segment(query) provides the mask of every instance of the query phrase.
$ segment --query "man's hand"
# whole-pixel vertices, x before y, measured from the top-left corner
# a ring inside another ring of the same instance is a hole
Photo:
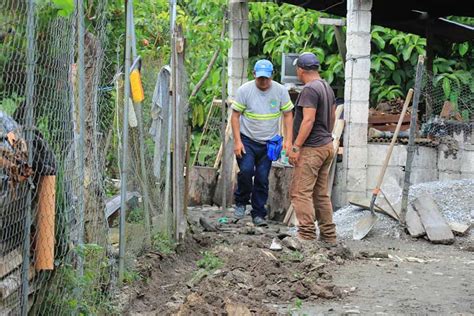
[[[289,161],[293,166],[297,166],[299,159],[300,155],[300,151],[296,152],[295,152],[291,150],[289,152]]]
[[[236,156],[236,157],[240,159],[246,153],[245,148],[242,142],[243,141],[237,141],[239,142],[234,142],[234,152]]]

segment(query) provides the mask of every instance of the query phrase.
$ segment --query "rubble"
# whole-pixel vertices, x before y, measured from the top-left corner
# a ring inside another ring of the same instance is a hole
[[[473,212],[474,198],[474,179],[464,179],[460,180],[440,181],[428,182],[414,185],[410,187],[409,200],[411,204],[416,198],[426,194],[430,194],[438,206],[441,213],[447,222],[471,223],[471,212]],[[352,239],[353,225],[369,211],[361,210],[360,207],[349,205],[339,209],[335,212],[334,216],[338,237],[342,239]],[[378,221],[368,236],[399,238],[403,229],[397,221],[388,216],[380,215]],[[401,197],[392,198],[392,202],[398,202],[398,210]],[[472,230],[467,232],[467,236],[472,236]]]

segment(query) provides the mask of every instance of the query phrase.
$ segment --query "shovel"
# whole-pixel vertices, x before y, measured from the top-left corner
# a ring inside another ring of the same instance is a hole
[[[405,100],[401,114],[394,133],[387,153],[381,170],[378,176],[377,184],[373,192],[369,207],[370,213],[362,218],[354,225],[353,234],[353,240],[360,240],[364,238],[370,231],[376,223],[378,218],[375,212],[374,208],[377,197],[380,192],[380,188],[382,184],[384,175],[388,165],[395,143],[407,109],[413,95],[413,89],[409,89],[407,96]]]

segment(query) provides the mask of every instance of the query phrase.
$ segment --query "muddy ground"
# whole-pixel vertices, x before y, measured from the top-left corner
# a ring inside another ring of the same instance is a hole
[[[434,245],[423,239],[416,240],[409,237],[401,230],[397,237],[372,235],[362,241],[343,240],[339,246],[333,249],[322,248],[318,243],[305,244],[293,243],[291,238],[280,241],[288,233],[288,228],[274,222],[267,228],[257,228],[250,225],[250,216],[238,223],[218,223],[218,218],[230,217],[230,212],[224,213],[212,208],[191,208],[190,215],[193,231],[182,245],[178,246],[175,254],[163,255],[156,251],[139,258],[137,268],[142,279],[129,286],[120,297],[125,315],[291,315],[394,314],[454,314],[471,315],[474,310],[474,287],[473,282],[474,268],[473,241],[471,236],[457,238],[456,243],[448,246]],[[216,232],[205,232],[199,222],[201,216],[209,223],[222,229]],[[268,250],[273,238],[277,238],[283,248],[280,252]]]

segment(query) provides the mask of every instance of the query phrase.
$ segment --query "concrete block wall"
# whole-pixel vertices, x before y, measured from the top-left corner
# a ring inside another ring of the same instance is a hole
[[[459,145],[459,150],[455,158],[451,155],[446,155],[442,146],[439,147],[438,152],[438,160],[439,180],[453,180],[469,178],[474,178],[474,138],[470,135],[465,136],[463,132],[453,135]]]

